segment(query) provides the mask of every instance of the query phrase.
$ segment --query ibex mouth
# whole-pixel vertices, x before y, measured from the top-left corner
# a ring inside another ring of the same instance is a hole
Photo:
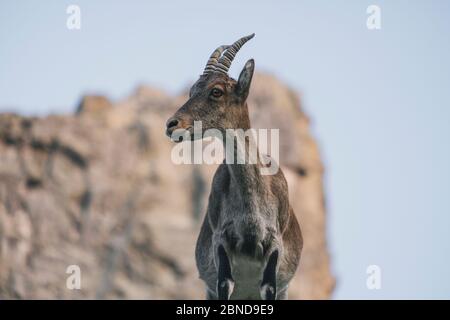
[[[178,136],[180,137],[171,138],[171,140],[177,143],[179,143],[183,141],[183,136]]]
[[[183,128],[178,128],[174,130],[170,129],[166,129],[166,135],[174,142],[179,143],[186,140],[192,140],[193,138],[193,127],[189,127],[185,129]]]

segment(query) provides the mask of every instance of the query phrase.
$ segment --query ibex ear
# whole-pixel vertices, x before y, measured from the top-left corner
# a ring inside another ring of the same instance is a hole
[[[246,100],[248,96],[254,70],[255,65],[253,59],[249,59],[246,63],[243,69],[240,74],[236,87],[236,92],[239,97],[242,101]]]

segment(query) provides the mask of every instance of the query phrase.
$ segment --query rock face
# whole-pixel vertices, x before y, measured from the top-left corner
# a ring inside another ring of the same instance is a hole
[[[185,100],[186,96],[172,97],[148,87],[142,87],[124,101],[114,104],[101,97],[84,97],[75,115],[28,118],[10,114],[0,114],[0,299],[27,298],[58,298],[204,299],[204,287],[197,274],[194,257],[195,242],[206,205],[215,165],[174,165],[170,159],[173,145],[164,134],[165,121]],[[289,185],[292,205],[302,227],[305,243],[300,268],[290,287],[289,298],[322,299],[329,298],[334,286],[326,244],[324,198],[322,184],[323,169],[316,144],[309,132],[309,120],[301,110],[298,98],[292,91],[271,76],[259,74],[255,76],[249,100],[249,108],[254,128],[280,128],[280,160]],[[72,265],[79,265],[81,273],[81,290],[67,289],[67,268]]]

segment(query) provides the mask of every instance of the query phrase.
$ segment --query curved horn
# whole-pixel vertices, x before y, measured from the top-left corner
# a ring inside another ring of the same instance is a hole
[[[229,48],[229,46],[228,45],[225,45],[218,47],[211,55],[206,65],[204,70],[203,75],[206,75],[214,71],[215,71],[218,60],[224,50]]]
[[[253,34],[240,38],[240,39],[232,44],[225,52],[222,57],[220,57],[216,66],[216,70],[223,73],[227,73],[234,58],[237,53],[244,44],[249,40],[253,38],[255,34],[253,32]]]

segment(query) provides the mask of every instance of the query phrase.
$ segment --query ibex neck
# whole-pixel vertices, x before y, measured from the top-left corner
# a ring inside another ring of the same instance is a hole
[[[243,197],[247,197],[258,192],[264,192],[264,187],[261,172],[262,165],[259,158],[259,151],[255,139],[252,139],[252,134],[254,134],[248,125],[248,129],[241,128],[239,129],[227,130],[225,134],[224,144],[225,152],[225,161],[231,177],[233,186]]]

